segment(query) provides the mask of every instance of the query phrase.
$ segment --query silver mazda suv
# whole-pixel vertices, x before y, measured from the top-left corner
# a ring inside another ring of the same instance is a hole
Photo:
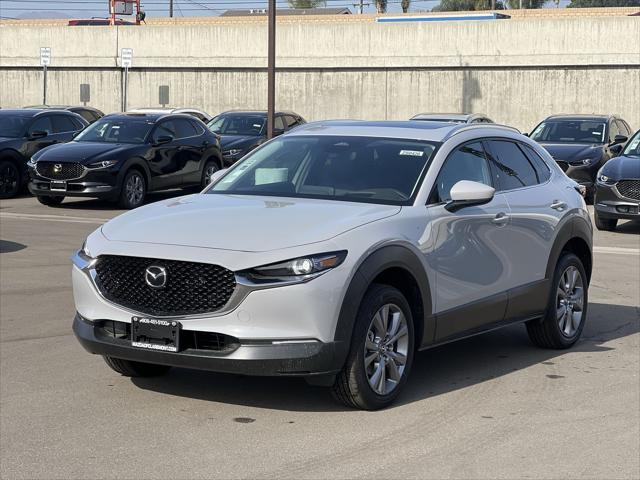
[[[261,146],[232,167],[216,175],[203,193],[162,201],[122,214],[92,233],[74,257],[75,334],[86,350],[103,356],[110,367],[125,376],[161,375],[173,366],[250,375],[302,376],[312,384],[330,386],[336,398],[351,407],[374,410],[389,405],[403,389],[417,351],[514,323],[524,323],[533,343],[546,348],[569,348],[579,339],[587,317],[587,293],[592,267],[592,227],[585,203],[577,188],[542,147],[513,129],[496,125],[460,125],[432,122],[377,122],[333,121],[306,124]]]

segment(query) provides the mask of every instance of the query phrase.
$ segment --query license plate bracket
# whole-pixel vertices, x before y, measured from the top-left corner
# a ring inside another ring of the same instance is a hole
[[[132,347],[169,352],[178,352],[181,326],[180,322],[169,320],[140,317],[132,317],[131,322],[131,343]]]
[[[67,182],[65,181],[51,181],[50,184],[50,190],[53,191],[67,191]]]

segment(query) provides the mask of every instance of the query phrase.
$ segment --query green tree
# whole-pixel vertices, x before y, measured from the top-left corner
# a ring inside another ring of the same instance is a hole
[[[411,0],[402,0],[401,2],[401,6],[403,13],[407,13],[410,7]]]
[[[640,0],[571,0],[571,3],[567,6],[570,8],[598,7],[636,7],[640,6]]]
[[[325,2],[324,0],[287,0],[291,8],[301,9],[304,8],[314,8],[324,6]]]
[[[440,4],[433,9],[433,11],[466,11],[489,10],[492,8],[492,0],[442,0]],[[496,0],[495,5],[495,9],[504,9],[504,5],[502,1]]]
[[[509,8],[514,9],[519,9],[521,3],[523,9],[535,9],[542,8],[548,0],[507,0]]]

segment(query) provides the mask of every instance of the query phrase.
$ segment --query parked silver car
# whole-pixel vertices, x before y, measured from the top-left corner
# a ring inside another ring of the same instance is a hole
[[[329,386],[338,399],[353,408],[376,409],[389,405],[398,395],[409,374],[416,351],[523,321],[534,344],[549,348],[568,348],[578,340],[586,322],[588,289],[592,263],[592,227],[583,197],[543,148],[511,128],[494,125],[454,125],[449,123],[332,121],[307,124],[265,143],[218,177],[203,193],[147,205],[112,220],[91,234],[74,259],[73,282],[77,313],[73,331],[88,352],[103,355],[113,369],[125,375],[158,375],[173,366],[255,375],[305,376],[311,383]]]

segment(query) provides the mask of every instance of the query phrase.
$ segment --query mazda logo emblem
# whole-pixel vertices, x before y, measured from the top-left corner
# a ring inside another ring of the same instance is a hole
[[[167,282],[167,271],[165,267],[153,265],[146,268],[145,275],[145,280],[148,285],[153,288],[159,289],[165,287]]]
[[[59,173],[61,172],[63,167],[62,164],[55,164],[53,168],[54,173]]]

